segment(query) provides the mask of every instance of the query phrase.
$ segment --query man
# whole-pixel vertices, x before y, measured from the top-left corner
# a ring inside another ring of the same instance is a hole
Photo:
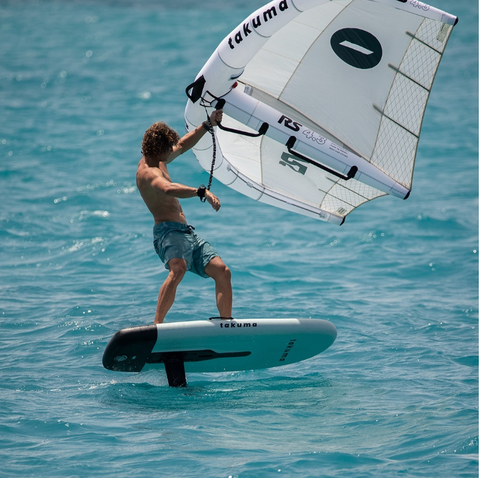
[[[194,146],[212,126],[221,121],[223,112],[217,109],[210,116],[210,125],[206,122],[180,138],[177,132],[162,122],[153,124],[145,133],[142,144],[142,158],[139,163],[136,176],[137,186],[146,205],[152,214],[155,222],[154,231],[154,248],[170,273],[160,289],[154,324],[162,323],[174,301],[177,288],[187,269],[203,277],[212,277],[215,283],[217,308],[221,317],[230,319],[232,311],[232,292],[230,271],[209,243],[199,238],[193,231],[193,227],[188,225],[178,199],[192,198],[196,197],[205,198],[215,211],[220,210],[220,200],[204,187],[195,188],[172,182],[166,165]]]

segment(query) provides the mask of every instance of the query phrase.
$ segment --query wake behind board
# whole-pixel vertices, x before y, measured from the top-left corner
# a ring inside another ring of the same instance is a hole
[[[206,320],[160,324],[122,329],[113,336],[104,351],[103,364],[106,369],[123,372],[139,372],[153,369],[166,370],[169,386],[186,386],[186,372],[215,372],[240,371],[267,368],[291,364],[314,356],[326,350],[334,341],[337,335],[336,327],[326,320],[316,319],[212,319]]]

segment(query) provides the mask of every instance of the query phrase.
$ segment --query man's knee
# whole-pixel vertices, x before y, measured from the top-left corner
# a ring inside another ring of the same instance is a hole
[[[231,278],[231,272],[227,265],[223,262],[220,258],[216,257],[208,264],[205,270],[206,273],[215,280],[219,280],[226,281],[230,282]]]
[[[171,259],[168,263],[169,269],[169,275],[175,280],[180,281],[186,273],[187,269],[186,261],[183,259],[177,258],[173,258],[175,259]]]
[[[224,264],[223,263],[222,274],[224,277],[224,279],[230,281],[231,279],[231,272],[229,268]]]

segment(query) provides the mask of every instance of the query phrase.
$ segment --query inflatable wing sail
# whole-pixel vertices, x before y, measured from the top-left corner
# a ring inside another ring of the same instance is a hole
[[[387,194],[406,199],[410,193],[416,153],[423,117],[434,78],[449,37],[458,19],[454,16],[415,0],[276,0],[255,11],[223,40],[187,90],[188,100],[185,112],[187,130],[200,125],[214,108],[223,107],[225,119],[217,130],[215,148],[211,136],[205,135],[195,148],[194,153],[204,169],[210,171],[215,150],[214,177],[226,185],[256,200],[319,219],[340,224],[353,209],[368,201]]]

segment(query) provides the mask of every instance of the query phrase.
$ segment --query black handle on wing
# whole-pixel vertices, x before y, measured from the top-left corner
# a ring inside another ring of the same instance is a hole
[[[264,135],[267,131],[269,127],[269,124],[265,122],[262,124],[258,132],[259,133],[253,133],[239,130],[223,126],[220,122],[217,122],[217,125],[221,130],[241,135],[252,137],[258,137]]]
[[[346,176],[338,172],[333,170],[322,164],[292,149],[296,141],[296,136],[291,136],[286,144],[289,153],[313,165],[318,167],[323,170],[337,177],[346,181],[350,179],[354,178],[359,168],[353,165]]]
[[[253,133],[239,130],[223,126],[219,121],[217,125],[221,130],[236,134],[252,137],[258,137],[264,135],[267,131],[269,127],[268,123],[264,122],[259,129],[258,133]],[[226,102],[223,98],[217,100],[215,107],[217,109],[223,109]]]

